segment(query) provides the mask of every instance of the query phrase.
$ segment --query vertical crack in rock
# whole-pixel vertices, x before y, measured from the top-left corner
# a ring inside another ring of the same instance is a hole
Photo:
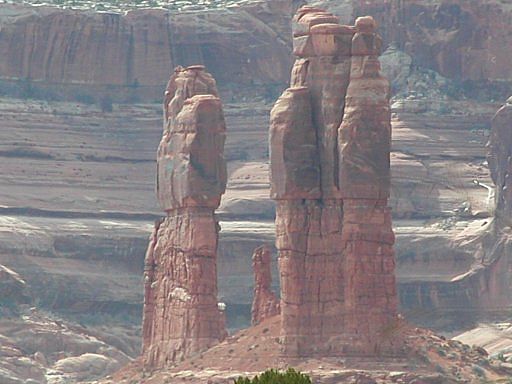
[[[291,85],[277,101],[271,113],[270,131],[271,197],[276,200],[276,245],[278,249],[281,284],[282,339],[284,354],[288,356],[397,354],[402,344],[386,331],[397,321],[397,298],[394,273],[393,233],[387,200],[389,196],[389,158],[391,135],[388,81],[379,74],[380,37],[375,33],[375,21],[370,17],[359,18],[354,26],[340,25],[337,17],[320,9],[304,5],[295,15],[293,27],[294,53],[297,59],[292,70]]]
[[[254,295],[251,314],[252,314],[252,324],[256,325],[268,318],[279,314],[280,310],[279,300],[271,289],[272,280],[271,271],[271,253],[270,249],[267,245],[263,245],[255,249],[252,257],[255,283],[254,286]]]
[[[225,137],[225,121],[214,78],[200,66],[192,66],[185,69],[177,67],[168,84],[164,100],[164,130],[157,157],[157,194],[161,207],[166,211],[167,217],[155,226],[148,249],[145,264],[145,295],[143,329],[143,358],[146,366],[157,367],[186,358],[210,347],[226,337],[224,314],[217,303],[217,251],[219,226],[214,211],[218,206],[226,185],[226,164],[223,156]]]

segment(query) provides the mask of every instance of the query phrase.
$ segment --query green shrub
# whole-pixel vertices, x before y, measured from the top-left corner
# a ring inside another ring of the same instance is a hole
[[[290,368],[285,372],[280,372],[276,370],[272,369],[266,371],[260,375],[256,376],[252,379],[245,377],[241,377],[234,381],[234,384],[312,384],[311,380],[308,376],[296,371],[292,368]]]

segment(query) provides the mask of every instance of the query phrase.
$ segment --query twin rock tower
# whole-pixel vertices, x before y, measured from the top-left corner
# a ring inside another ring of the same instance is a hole
[[[364,355],[395,355],[401,346],[392,331],[397,321],[397,295],[395,283],[394,238],[388,201],[390,190],[390,155],[391,133],[388,81],[380,75],[379,55],[382,44],[372,17],[357,18],[355,27],[340,25],[337,17],[320,9],[306,6],[298,10],[293,23],[293,43],[296,60],[292,70],[291,85],[278,100],[271,112],[270,125],[271,196],[276,202],[276,245],[279,253],[281,330],[282,354],[286,357]],[[143,331],[143,357],[146,367],[160,367],[196,354],[223,340],[227,335],[223,310],[217,303],[217,276],[216,263],[219,226],[215,214],[226,185],[226,165],[223,155],[226,128],[221,104],[214,80],[200,65],[186,68],[177,68],[169,81],[164,102],[164,133],[158,150],[157,195],[167,217],[156,224],[147,252],[145,264],[145,293]],[[260,320],[263,312],[256,310]]]

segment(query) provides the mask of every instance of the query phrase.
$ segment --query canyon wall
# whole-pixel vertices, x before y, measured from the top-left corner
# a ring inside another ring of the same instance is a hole
[[[387,205],[390,189],[390,157],[391,131],[389,99],[390,95],[389,83],[381,76],[378,58],[382,40],[375,32],[375,23],[372,17],[357,18],[355,27],[340,25],[336,16],[316,8],[302,6],[293,21],[294,53],[297,57],[292,72],[291,85],[277,101],[271,113],[270,142],[271,178],[271,197],[276,200],[276,246],[279,252],[279,265],[281,280],[282,340],[285,355],[294,356],[394,353],[399,342],[385,335],[384,329],[397,321],[397,295],[394,272],[394,236],[391,225],[391,212]]]
[[[294,0],[280,0],[269,2],[258,2],[234,9],[213,10],[177,13],[159,9],[132,10],[126,14],[70,10],[47,6],[37,7],[3,4],[0,10],[0,79],[29,79],[38,84],[56,86],[80,84],[90,86],[107,87],[111,94],[118,92],[145,93],[158,97],[171,69],[178,65],[205,64],[222,84],[250,87],[255,84],[281,84],[286,81],[290,63],[289,21],[294,10]]]
[[[492,0],[439,0],[435,1],[413,0],[383,0],[376,2],[353,2],[354,14],[369,14],[375,18],[386,43],[395,42],[399,48],[413,57],[413,65],[431,69],[448,78],[460,80],[483,81],[509,81],[512,77],[512,66],[510,66],[507,53],[512,49],[512,36],[510,32],[512,17],[512,7],[508,2]]]
[[[465,268],[445,281],[437,281],[426,276],[423,281],[402,281],[400,288],[400,300],[402,308],[417,308],[419,316],[412,315],[413,319],[423,318],[420,322],[428,323],[433,321],[429,311],[436,317],[442,312],[446,323],[450,320],[455,324],[471,324],[487,318],[491,313],[493,317],[505,316],[511,303],[510,292],[512,285],[512,260],[511,207],[510,181],[512,137],[512,105],[510,97],[493,117],[487,148],[487,159],[492,183],[481,183],[477,180],[473,181],[488,190],[487,200],[489,207],[490,216],[479,220],[475,220],[473,225],[459,231],[450,243],[446,243],[438,250],[445,256],[459,258],[465,254],[471,256]],[[439,271],[438,276],[442,276],[443,272]],[[461,317],[462,312],[465,316]]]
[[[157,158],[157,194],[161,207],[168,213],[165,219],[156,223],[149,245],[145,260],[144,277],[145,290],[143,328],[143,357],[145,365],[152,367],[166,365],[207,349],[227,336],[225,328],[225,316],[217,301],[217,254],[219,226],[214,212],[226,187],[226,164],[223,156],[226,127],[221,103],[217,95],[215,80],[201,65],[184,68],[177,68],[168,83],[164,105],[165,122],[163,136],[159,146]]]
[[[273,100],[277,89],[284,89],[291,64],[290,24],[293,13],[302,2],[298,0],[247,1],[235,7],[182,12],[174,12],[161,9],[136,9],[125,14],[64,9],[49,6],[3,5],[0,11],[0,79],[14,81],[27,78],[39,85],[61,89],[65,86],[74,88],[75,92],[122,94],[122,101],[144,94],[157,98],[170,70],[177,65],[205,64],[228,94],[253,92]],[[377,2],[364,2],[353,0],[323,0],[314,2],[324,5],[345,22],[353,22],[357,16],[369,14],[376,19],[386,47],[393,42],[396,47],[413,58],[413,67],[429,68],[450,79],[465,81],[468,95],[476,84],[497,81],[510,82],[512,75],[507,53],[512,49],[512,7],[505,3],[493,0],[482,1],[440,0],[426,2],[421,0],[385,0]]]

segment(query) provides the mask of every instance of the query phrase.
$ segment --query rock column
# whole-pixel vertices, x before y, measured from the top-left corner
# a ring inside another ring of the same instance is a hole
[[[343,228],[345,292],[345,336],[349,341],[348,350],[355,353],[372,354],[384,353],[383,346],[390,347],[395,337],[393,323],[396,319],[398,301],[395,280],[394,234],[392,228],[390,209],[387,204],[390,192],[390,162],[391,132],[388,81],[380,75],[379,55],[381,46],[381,39],[375,32],[375,21],[370,17],[361,17],[356,20],[357,33],[353,36],[350,83],[346,94],[343,121],[339,129],[339,149],[340,153],[339,174],[343,200],[344,213]]]
[[[280,310],[279,301],[271,288],[272,281],[271,270],[271,253],[269,247],[264,245],[255,249],[254,253],[252,257],[255,281],[254,288],[254,295],[251,314],[252,314],[252,324],[256,325],[268,318],[279,314]]]
[[[338,128],[342,120],[345,96],[350,74],[350,48],[353,30],[338,24],[338,19],[333,15],[311,7],[302,7],[294,19],[294,53],[297,57],[292,72],[291,85],[278,100],[271,113],[270,143],[271,167],[271,195],[277,202],[276,223],[276,245],[279,251],[279,263],[281,282],[282,340],[285,354],[291,356],[303,356],[334,353],[338,346],[335,339],[340,333],[339,326],[343,316],[344,303],[342,265],[341,261],[343,209],[338,180],[338,159],[337,142]]]
[[[390,121],[388,84],[379,74],[377,57],[381,39],[374,33],[373,18],[360,19],[355,27],[340,25],[336,16],[319,9],[307,6],[300,9],[294,19],[294,53],[297,57],[292,72],[291,85],[277,101],[271,113],[270,138],[271,178],[271,195],[276,201],[276,245],[278,249],[281,284],[282,342],[285,355],[294,356],[361,354],[374,354],[374,345],[368,348],[366,331],[375,327],[381,329],[396,317],[396,294],[394,290],[393,237],[387,199],[389,188]],[[354,324],[368,307],[376,304],[372,311],[386,313],[355,329]],[[377,266],[385,263],[388,273],[377,272]],[[380,298],[384,286],[391,288]],[[364,282],[365,273],[372,274]],[[374,266],[375,274],[368,269]],[[362,262],[364,269],[357,269]]]
[[[226,165],[223,155],[225,136],[225,124],[221,102],[218,97],[214,79],[200,65],[184,69],[178,68],[169,81],[164,102],[164,130],[157,157],[157,194],[160,204],[166,213],[165,219],[157,224],[151,239],[145,261],[145,295],[143,329],[143,358],[146,366],[155,367],[178,361],[206,349],[222,340],[226,336],[224,315],[219,309],[217,299],[217,273],[216,264],[219,226],[214,211],[219,205],[226,183]]]

